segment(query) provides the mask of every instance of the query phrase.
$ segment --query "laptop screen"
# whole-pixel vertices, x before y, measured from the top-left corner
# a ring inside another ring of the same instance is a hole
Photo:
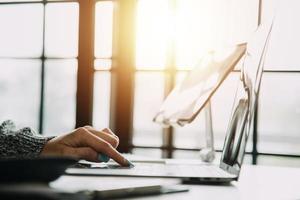
[[[187,75],[182,83],[176,86],[163,103],[157,115],[155,116],[154,121],[165,125],[175,125],[177,124],[182,126],[188,123],[191,123],[201,110],[203,109],[210,98],[237,63],[244,54],[246,49],[246,44],[242,44],[231,47],[216,50],[207,52],[202,58],[198,65]]]
[[[245,151],[247,138],[250,132],[252,132],[253,126],[253,122],[260,84],[263,70],[264,60],[272,27],[272,21],[261,24],[254,34],[252,41],[248,42],[246,54],[241,73],[241,80],[239,83],[236,95],[231,118],[227,131],[220,166],[221,168],[231,173],[238,175],[240,171]]]

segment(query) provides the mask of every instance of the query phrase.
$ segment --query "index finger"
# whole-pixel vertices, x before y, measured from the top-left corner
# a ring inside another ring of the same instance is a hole
[[[134,165],[129,161],[121,154],[110,144],[104,140],[94,135],[88,131],[87,130],[82,133],[80,133],[84,135],[83,139],[82,137],[82,142],[86,145],[92,148],[99,153],[102,153],[108,156],[112,159],[114,160],[122,166],[128,166],[132,167]]]

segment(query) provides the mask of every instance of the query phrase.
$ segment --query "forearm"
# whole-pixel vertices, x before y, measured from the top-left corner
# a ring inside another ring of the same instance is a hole
[[[12,121],[4,121],[0,126],[0,157],[3,158],[18,158],[31,157],[35,157],[39,156],[39,155],[47,141],[51,139],[53,137],[44,137],[40,136],[34,132],[31,128],[26,128],[28,127],[18,130],[17,131]]]

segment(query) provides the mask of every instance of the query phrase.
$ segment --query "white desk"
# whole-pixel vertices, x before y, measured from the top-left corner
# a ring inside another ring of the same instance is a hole
[[[234,200],[236,199],[251,200],[264,199],[262,200],[273,199],[300,199],[300,168],[273,167],[265,166],[258,166],[244,165],[242,169],[240,180],[237,182],[233,182],[229,185],[222,186],[214,185],[187,185],[191,188],[189,192],[170,194],[155,196],[151,196],[135,198],[134,199],[172,200],[176,199],[181,200],[198,199]],[[71,180],[74,184],[79,183],[78,187],[108,188],[112,185],[118,186],[123,184],[128,185],[143,181],[172,183],[179,181],[175,179],[157,179],[137,178],[115,177],[87,177],[63,176],[52,184],[57,185],[64,185]]]

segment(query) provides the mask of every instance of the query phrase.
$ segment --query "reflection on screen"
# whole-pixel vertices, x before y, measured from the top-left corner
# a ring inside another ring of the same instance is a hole
[[[247,139],[246,126],[247,119],[249,116],[249,104],[248,99],[241,98],[234,112],[230,123],[229,126],[223,151],[222,162],[239,170],[240,169],[243,157]]]
[[[205,105],[215,91],[240,59],[244,53],[246,48],[246,44],[241,44],[236,46],[208,52],[201,60],[199,64],[192,70],[180,85],[177,85],[164,102],[154,120],[159,123],[170,125],[171,124],[176,124],[183,125],[192,121]]]
[[[246,55],[241,74],[241,81],[237,90],[242,90],[238,97],[235,98],[235,102],[233,108],[233,112],[229,126],[227,130],[223,153],[221,160],[221,167],[234,173],[239,173],[243,159],[247,140],[249,134],[252,130],[253,120],[261,79],[266,51],[272,27],[272,20],[260,26],[255,33],[252,41],[248,43]]]

